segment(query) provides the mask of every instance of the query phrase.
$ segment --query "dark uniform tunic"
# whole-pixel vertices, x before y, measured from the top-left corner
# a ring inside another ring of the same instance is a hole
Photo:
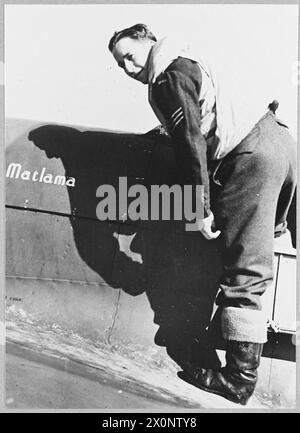
[[[169,66],[165,72],[159,76],[152,88],[151,100],[150,102],[159,119],[167,128],[173,142],[176,160],[178,161],[181,181],[185,185],[194,184],[203,185],[205,196],[205,212],[206,216],[210,213],[209,182],[207,158],[209,157],[209,148],[206,139],[214,137],[215,127],[215,122],[213,122],[212,127],[207,137],[203,136],[200,130],[201,120],[201,103],[204,102],[199,100],[202,78],[201,72],[196,62],[182,58],[178,58]]]

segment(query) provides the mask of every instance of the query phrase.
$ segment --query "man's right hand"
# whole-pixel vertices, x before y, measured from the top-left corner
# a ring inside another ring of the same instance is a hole
[[[198,227],[198,229],[206,239],[211,240],[218,238],[221,233],[221,230],[213,231],[214,225],[214,216],[212,212],[211,212],[209,216],[203,219],[197,221]]]

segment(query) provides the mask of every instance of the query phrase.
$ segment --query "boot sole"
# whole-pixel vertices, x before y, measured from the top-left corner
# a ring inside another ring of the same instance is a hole
[[[206,387],[200,384],[193,378],[183,371],[177,373],[177,376],[181,379],[190,384],[204,391],[215,394],[221,396],[226,399],[237,404],[243,405],[244,406],[248,403],[248,398],[246,401],[240,400],[231,396],[226,395],[220,391],[214,390]]]

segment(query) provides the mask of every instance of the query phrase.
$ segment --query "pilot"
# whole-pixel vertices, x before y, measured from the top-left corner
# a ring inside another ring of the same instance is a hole
[[[287,128],[275,115],[278,104],[275,100],[263,117],[254,119],[242,113],[230,98],[230,88],[205,60],[174,45],[166,39],[158,41],[145,24],[137,24],[114,34],[109,43],[109,48],[118,64],[128,76],[148,86],[150,103],[159,120],[171,138],[179,171],[185,184],[204,185],[204,218],[197,221],[197,228],[207,240],[214,240],[221,234],[223,249],[223,272],[219,285],[220,289],[216,301],[221,313],[221,331],[226,343],[226,365],[219,369],[190,366],[178,374],[181,378],[202,389],[222,396],[245,406],[255,389],[262,350],[267,338],[267,319],[262,307],[261,296],[271,286],[274,277],[273,270],[274,237],[283,234],[287,228],[286,217],[294,194],[296,169],[295,144]]]

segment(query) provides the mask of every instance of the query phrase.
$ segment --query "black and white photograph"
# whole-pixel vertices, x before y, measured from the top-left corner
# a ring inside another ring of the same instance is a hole
[[[187,412],[185,422],[199,429],[188,413],[200,411],[275,411],[296,409],[296,350],[299,338],[296,291],[296,206],[298,94],[300,71],[298,44],[299,12],[298,4],[169,4],[165,3],[47,4],[4,4],[5,176],[5,411],[58,410],[120,412],[166,412],[170,418],[155,419],[156,427],[185,427],[175,413]],[[104,427],[135,429],[133,425],[108,417]]]

